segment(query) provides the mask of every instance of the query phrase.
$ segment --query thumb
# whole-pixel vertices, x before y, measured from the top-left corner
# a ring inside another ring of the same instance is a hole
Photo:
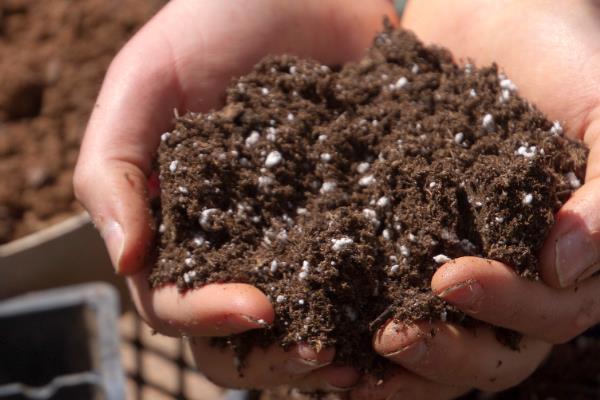
[[[584,139],[590,149],[586,174],[586,181],[559,211],[556,216],[556,222],[549,235],[542,249],[541,256],[541,271],[544,281],[550,285],[557,288],[566,287],[583,280],[600,271],[600,138],[600,118],[588,125]],[[578,181],[571,183],[577,186]]]
[[[138,270],[144,263],[144,258],[153,235],[151,215],[148,205],[147,182],[145,174],[135,165],[122,161],[114,160],[98,163],[89,160],[79,161],[74,178],[74,183],[76,196],[87,209],[106,244],[113,265],[118,273],[129,274]],[[95,171],[103,164],[101,175]]]
[[[106,77],[84,136],[74,176],[75,195],[88,211],[105,242],[114,267],[118,273],[129,275],[138,271],[144,264],[144,259],[153,237],[153,227],[148,198],[148,177],[151,171],[151,164],[160,136],[170,125],[173,109],[180,108],[180,93],[176,88],[176,76],[171,65],[171,57],[160,37],[150,34],[150,40],[143,35],[144,44],[140,46],[140,36],[135,37],[113,61]],[[146,63],[151,55],[154,63]]]

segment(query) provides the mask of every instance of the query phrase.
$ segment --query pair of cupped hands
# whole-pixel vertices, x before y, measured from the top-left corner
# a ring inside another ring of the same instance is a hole
[[[382,383],[351,368],[332,365],[334,349],[315,350],[302,343],[285,352],[277,346],[251,351],[242,377],[236,369],[232,352],[209,346],[210,338],[261,328],[257,320],[274,321],[273,306],[260,290],[245,284],[211,284],[184,294],[171,286],[151,292],[147,280],[149,265],[144,258],[153,235],[148,203],[148,178],[160,135],[171,126],[173,110],[205,111],[221,106],[225,88],[232,77],[242,75],[266,54],[289,53],[334,65],[359,59],[381,27],[384,14],[399,24],[391,0],[314,0],[292,1],[268,0],[171,0],[125,47],[112,62],[87,129],[75,175],[75,191],[101,232],[118,273],[126,276],[136,306],[143,318],[161,334],[188,337],[198,368],[211,380],[226,387],[265,388],[287,383],[303,389],[344,390],[354,399],[451,399],[474,388],[490,391],[502,390],[520,382],[536,369],[556,343],[566,342],[600,321],[600,277],[593,274],[600,269],[600,2],[591,0],[453,0],[409,1],[400,25],[415,32],[423,41],[449,47],[457,60],[473,59],[480,66],[496,61],[519,88],[520,93],[550,117],[563,123],[567,136],[584,141],[590,150],[585,183],[558,212],[555,224],[540,253],[542,282],[525,280],[501,263],[470,257],[459,258],[441,266],[431,281],[432,292],[476,319],[524,334],[519,352],[500,345],[491,329],[481,328],[475,332],[444,322],[406,324],[393,320],[382,326],[373,339],[373,349],[393,363]]]

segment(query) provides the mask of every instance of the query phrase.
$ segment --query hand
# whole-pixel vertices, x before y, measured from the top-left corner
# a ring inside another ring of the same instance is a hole
[[[468,257],[458,259],[441,267],[432,280],[433,291],[471,316],[494,325],[512,329],[525,335],[520,353],[500,346],[487,328],[475,335],[461,327],[440,323],[401,327],[399,334],[392,324],[384,327],[374,340],[375,350],[412,373],[399,369],[397,375],[367,395],[368,382],[356,390],[356,398],[386,398],[401,389],[407,398],[448,399],[472,387],[487,390],[501,390],[516,384],[528,376],[544,358],[552,344],[566,342],[600,321],[600,277],[592,275],[600,269],[600,124],[600,30],[598,2],[587,0],[564,1],[556,0],[513,0],[500,2],[492,0],[463,0],[455,1],[410,1],[402,23],[427,42],[442,45],[450,49],[458,60],[472,59],[480,66],[496,61],[519,88],[519,93],[532,102],[552,119],[562,121],[567,136],[584,141],[590,149],[585,183],[562,208],[540,254],[542,282],[528,281],[517,276],[512,269],[500,263]]]
[[[285,353],[276,346],[269,349],[253,351],[243,377],[238,375],[232,353],[208,346],[208,337],[227,335],[261,327],[273,321],[274,311],[265,295],[253,286],[238,284],[211,285],[183,294],[172,286],[152,291],[148,287],[149,265],[144,260],[153,235],[148,203],[147,182],[160,134],[171,127],[174,108],[183,113],[187,111],[205,111],[220,106],[225,87],[232,77],[244,74],[265,55],[287,53],[317,59],[326,64],[336,64],[359,58],[368,47],[385,14],[393,18],[394,12],[391,2],[385,0],[369,1],[312,0],[300,1],[258,0],[250,2],[210,0],[198,1],[173,0],[148,23],[122,50],[110,67],[86,132],[75,174],[75,191],[104,238],[114,265],[118,272],[126,276],[136,305],[143,318],[158,331],[167,335],[192,337],[191,346],[199,368],[216,382],[225,386],[256,388],[291,382],[306,388],[347,387],[359,378],[352,369],[327,367],[335,353],[328,348],[320,353],[301,345]]]

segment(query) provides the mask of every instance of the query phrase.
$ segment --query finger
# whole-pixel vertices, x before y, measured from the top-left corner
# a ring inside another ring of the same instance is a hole
[[[409,325],[391,321],[380,330],[374,337],[374,347],[377,352],[389,360],[426,379],[443,384],[475,388],[488,391],[502,390],[516,385],[529,376],[549,353],[551,344],[525,337],[521,340],[518,351],[509,348],[498,341],[492,329],[483,326],[469,330],[462,327],[444,323],[420,323]]]
[[[464,388],[439,384],[425,379],[399,367],[392,367],[388,372],[384,378],[380,379],[369,377],[365,378],[356,388],[351,391],[351,399],[356,400],[395,400],[416,399],[439,400],[450,400],[468,392],[471,388]]]
[[[221,348],[210,344],[210,339],[202,338],[190,338],[189,344],[198,369],[210,380],[220,386],[244,389],[263,389],[290,383],[297,380],[313,371],[318,370],[328,365],[332,362],[334,355],[334,349],[323,349],[319,353],[306,344],[297,345],[286,351],[278,345],[273,345],[265,349],[256,347],[241,361],[230,348]]]
[[[600,277],[593,277],[571,288],[557,289],[549,287],[541,282],[528,280],[517,276],[511,268],[499,262],[471,257],[463,257],[443,265],[434,275],[432,281],[432,290],[440,297],[477,319],[499,326],[517,331],[529,336],[552,343],[564,343],[600,321],[600,304],[597,297],[600,292]]]
[[[545,282],[554,287],[568,287],[591,276],[600,270],[600,175],[590,179],[569,199],[556,215],[556,221],[541,251],[541,275]],[[600,168],[595,164],[600,162],[597,158],[597,153],[589,157],[589,169]]]
[[[394,12],[390,2],[380,0],[368,6],[361,0],[339,8],[336,1],[283,2],[264,0],[252,3],[211,1],[197,2],[175,1],[168,4],[128,43],[111,64],[85,134],[74,178],[75,195],[90,213],[105,240],[112,262],[119,273],[132,274],[142,267],[144,251],[150,244],[152,233],[145,178],[150,174],[151,161],[161,134],[170,127],[173,109],[203,111],[218,106],[225,87],[232,77],[244,73],[264,55],[287,52],[319,58],[326,62],[339,63],[362,54],[373,34],[379,28],[382,14]]]
[[[243,284],[211,284],[182,293],[173,284],[155,289],[149,288],[147,270],[126,278],[135,305],[142,318],[154,329],[166,335],[177,337],[184,336],[224,336],[249,330],[263,328],[274,321],[274,310],[266,296],[259,290],[251,285]]]
[[[328,365],[313,372],[291,383],[291,386],[307,392],[315,391],[332,392],[345,392],[351,390],[358,382],[360,378],[359,372],[355,369],[351,367]]]

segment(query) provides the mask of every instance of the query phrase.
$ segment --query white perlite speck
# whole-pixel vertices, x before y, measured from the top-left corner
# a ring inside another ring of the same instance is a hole
[[[269,168],[273,167],[279,164],[283,161],[283,158],[280,152],[276,151],[272,151],[267,155],[264,166],[265,165],[268,169]]]
[[[268,95],[269,93],[269,89],[264,87],[262,88],[261,89],[261,93],[264,95]]]
[[[319,134],[318,141],[321,142],[325,142],[323,141],[327,140],[327,135],[323,134],[321,134],[320,136]]]
[[[366,162],[361,162],[357,167],[357,171],[361,174],[365,173],[370,167],[370,163]]]
[[[377,214],[375,210],[367,208],[364,208],[362,212],[364,217],[370,221],[376,226],[379,226],[380,222],[377,216]]]
[[[375,180],[374,176],[372,175],[368,175],[366,176],[362,176],[364,177],[360,178],[358,184],[361,186],[368,186],[372,184]]]
[[[514,154],[522,156],[526,158],[530,158],[534,157],[537,153],[537,148],[536,146],[532,146],[526,147],[528,146],[520,146]]]
[[[276,302],[279,303],[281,303],[285,301],[286,299],[286,297],[282,295],[278,295],[276,298]]]
[[[576,189],[580,187],[581,185],[581,183],[577,176],[576,176],[574,172],[570,172],[566,174],[566,177],[572,189]]]
[[[475,89],[470,89],[469,94],[470,97],[477,97],[477,93]]]
[[[331,192],[336,189],[337,185],[338,184],[334,181],[324,181],[320,189],[320,192],[323,193],[327,193]]]
[[[451,258],[443,254],[439,254],[435,256],[434,255],[433,259],[436,263],[440,264],[445,263],[452,260],[451,259]]]
[[[159,233],[164,233],[166,231],[166,227],[165,224],[160,224],[159,226],[159,230],[158,228]]]
[[[459,132],[454,135],[454,142],[457,144],[461,144],[463,142],[464,138],[464,134],[463,132]]]
[[[303,305],[305,304],[305,300],[303,299],[299,299],[298,302],[299,305]]]
[[[260,138],[260,134],[256,131],[252,131],[250,135],[245,139],[245,146],[247,147],[251,147],[255,145],[259,140]]]
[[[386,228],[382,231],[382,235],[385,240],[391,240],[391,234],[390,230]]]
[[[273,273],[277,271],[279,265],[277,260],[272,260],[270,264],[270,271]]]
[[[406,257],[410,256],[410,252],[409,248],[405,245],[401,245],[399,249],[402,256]]]
[[[405,77],[400,77],[394,84],[390,84],[390,89],[392,90],[396,90],[404,88],[408,83],[408,79]]]
[[[489,113],[486,113],[482,120],[482,125],[488,133],[494,132],[495,130],[495,124],[493,116]]]
[[[399,265],[395,264],[390,267],[390,271],[391,273],[395,273],[399,271],[400,268]]]
[[[165,142],[166,141],[167,141],[171,134],[169,133],[171,132],[166,132],[162,134],[161,135],[161,141]]]
[[[532,203],[533,199],[533,195],[530,193],[528,193],[523,197],[522,202],[524,205],[528,205]]]
[[[196,275],[196,271],[188,271],[190,272],[185,272],[183,275],[184,282],[187,284],[191,283],[191,281]]]
[[[447,320],[447,312],[446,310],[442,310],[442,312],[440,314],[440,318],[442,322],[446,322]]]
[[[498,223],[502,223],[504,222],[504,218],[500,216],[496,216],[495,219],[496,222]]]
[[[377,200],[376,205],[379,207],[387,207],[390,203],[389,198],[385,196],[382,196]]]
[[[260,176],[258,179],[258,186],[261,188],[265,188],[272,184],[274,182],[273,178],[272,178],[268,176]]]
[[[332,158],[331,154],[327,153],[322,153],[320,156],[321,161],[326,162],[332,161],[331,160]]]
[[[510,91],[513,91],[517,90],[517,86],[509,79],[505,78],[500,80],[499,84],[502,89]]]
[[[177,161],[179,160],[174,160],[170,162],[169,167],[170,172],[173,173],[177,170],[179,162]]]
[[[295,118],[293,114],[292,113],[288,113],[286,118],[287,118],[288,121],[293,121]]]
[[[202,246],[205,242],[206,241],[204,237],[200,235],[198,235],[194,237],[193,242],[195,246]]]
[[[289,73],[293,75],[296,74],[297,71],[297,67],[295,66],[291,66],[289,69]]]
[[[267,134],[266,136],[267,140],[274,142],[277,138],[277,129],[273,127],[268,127],[267,130]]]
[[[178,189],[179,192],[183,194],[188,194],[189,192],[189,191],[186,187],[182,186],[179,186]]]
[[[331,239],[332,245],[332,250],[340,252],[348,246],[354,243],[353,239],[348,237],[341,237],[343,238],[335,239]]]
[[[301,271],[298,276],[299,279],[302,280],[306,279],[308,276],[308,272],[304,271]]]
[[[210,227],[210,223],[211,215],[219,210],[215,208],[210,208],[202,211],[200,216],[199,221],[200,224],[203,229],[208,230]]]
[[[184,262],[186,266],[191,267],[195,266],[195,262],[193,258],[189,257],[187,258],[185,258]]]
[[[416,242],[417,238],[416,237],[413,233],[408,233],[408,237],[409,241],[414,242]]]
[[[413,64],[412,69],[411,67],[411,72],[414,74],[418,74],[419,70],[419,66],[417,64]]]
[[[559,135],[563,133],[563,129],[559,121],[554,121],[552,126],[550,130],[550,133],[554,135]]]

